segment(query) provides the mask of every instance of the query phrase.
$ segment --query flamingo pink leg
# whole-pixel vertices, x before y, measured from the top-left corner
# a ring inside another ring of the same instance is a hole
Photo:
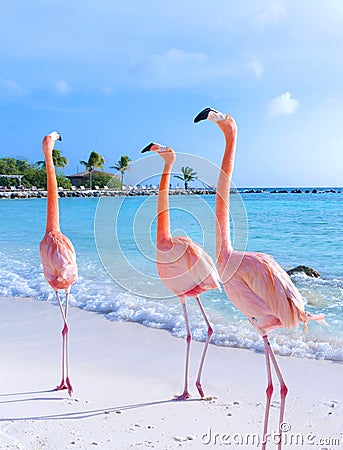
[[[280,387],[280,395],[281,399],[280,404],[279,429],[280,437],[280,441],[278,445],[278,450],[281,450],[282,446],[282,428],[281,426],[284,420],[284,415],[286,398],[288,391],[288,389],[285,383],[279,366],[274,353],[274,352],[269,344],[269,348],[268,348],[271,359],[274,366],[275,371],[279,381]]]
[[[183,310],[186,326],[186,333],[187,331],[186,342],[187,346],[186,347],[186,355],[185,372],[185,376],[184,389],[183,393],[179,396],[174,397],[175,400],[184,400],[190,397],[190,395],[188,391],[188,374],[189,358],[190,348],[191,338],[191,334],[189,324],[188,314],[186,304],[183,300],[182,303]]]
[[[274,387],[273,388],[271,369],[270,362],[269,347],[268,349],[269,343],[267,335],[263,336],[265,351],[266,363],[267,371],[267,375],[268,385],[266,391],[266,400],[265,415],[264,422],[263,439],[262,450],[265,450],[267,444],[266,440],[266,436],[268,428],[269,415],[270,411],[271,399],[273,393]]]
[[[280,398],[281,396],[280,407],[279,426],[280,440],[278,446],[278,450],[282,450],[282,429],[281,424],[283,423],[284,419],[285,404],[286,398],[288,391],[288,389],[285,383],[279,366],[277,361],[273,350],[270,345],[267,334],[266,336],[263,336],[266,351],[269,355],[273,364],[280,386]]]
[[[71,397],[73,390],[69,377],[69,367],[68,360],[69,356],[68,351],[68,334],[69,328],[67,322],[67,318],[66,320],[68,309],[68,297],[69,293],[70,292],[66,291],[66,302],[64,310],[59,295],[57,291],[56,293],[60,309],[64,323],[64,326],[62,330],[62,379],[60,385],[56,387],[56,390],[68,389],[68,393]]]
[[[204,394],[201,383],[201,377],[204,363],[207,351],[211,337],[213,333],[213,330],[205,312],[200,300],[199,296],[197,296],[196,299],[198,303],[201,312],[203,316],[206,323],[208,329],[207,333],[207,337],[203,351],[200,363],[196,382],[196,386],[198,390],[201,397],[204,398]]]
[[[68,391],[68,393],[71,397],[73,390],[69,376],[69,328],[67,324],[66,323],[67,326],[65,338],[65,355],[66,375],[66,383]],[[65,318],[67,318],[68,309],[69,291],[70,290],[66,290],[66,295],[65,314]]]

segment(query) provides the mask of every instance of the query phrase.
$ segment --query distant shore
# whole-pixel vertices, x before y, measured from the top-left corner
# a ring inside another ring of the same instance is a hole
[[[130,188],[121,190],[105,188],[93,189],[81,188],[69,189],[59,189],[59,197],[101,197],[106,196],[110,197],[129,196],[152,196],[158,194],[158,188]],[[233,189],[230,193],[251,194],[259,194],[263,193],[276,194],[322,194],[326,193],[335,194],[343,194],[343,188],[325,188],[243,188]],[[44,198],[48,195],[46,190],[38,189],[12,190],[0,190],[0,199],[40,198]],[[169,189],[169,195],[214,195],[216,192],[214,188],[191,188],[187,190],[179,188]]]

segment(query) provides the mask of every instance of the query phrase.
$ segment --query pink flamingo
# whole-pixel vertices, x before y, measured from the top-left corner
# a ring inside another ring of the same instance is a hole
[[[78,274],[76,262],[76,257],[74,248],[70,240],[60,232],[57,184],[56,179],[52,156],[52,152],[56,140],[62,140],[58,132],[53,132],[43,138],[42,147],[46,162],[47,182],[47,212],[46,233],[40,244],[40,254],[45,278],[55,292],[57,297],[64,324],[62,331],[62,379],[60,385],[56,387],[56,390],[68,389],[70,397],[73,390],[69,377],[68,370],[68,325],[67,321],[68,303],[68,298],[71,285],[77,281]],[[59,293],[60,288],[66,291],[65,307],[63,308]]]
[[[277,328],[289,328],[303,322],[306,330],[308,320],[316,320],[324,323],[324,315],[313,315],[305,311],[303,301],[301,296],[288,275],[276,262],[272,257],[266,254],[249,252],[239,252],[234,250],[231,243],[229,209],[230,184],[233,170],[236,145],[237,127],[233,117],[210,108],[206,108],[195,117],[194,122],[198,122],[207,119],[216,123],[224,134],[226,145],[217,186],[216,201],[216,250],[219,275],[225,291],[229,299],[247,318],[263,338],[265,351],[268,385],[266,391],[266,404],[263,435],[264,441],[262,448],[265,449],[271,400],[273,388],[270,360],[273,365],[280,384],[281,396],[279,421],[280,439],[279,450],[282,445],[282,424],[284,417],[285,401],[288,390],[268,338],[268,332]]]
[[[184,236],[171,237],[168,193],[171,171],[176,158],[175,153],[171,148],[151,142],[142,152],[153,151],[158,153],[165,161],[164,167],[159,186],[157,212],[157,232],[156,243],[157,247],[156,262],[158,273],[166,287],[179,297],[182,305],[186,326],[187,338],[184,389],[183,393],[174,399],[179,400],[184,400],[190,397],[188,389],[188,369],[191,335],[186,304],[187,297],[195,297],[207,327],[207,337],[203,351],[196,381],[196,386],[201,397],[205,398],[201,383],[201,375],[207,350],[213,331],[200,300],[199,295],[203,292],[216,288],[220,289],[219,278],[214,262],[201,246]]]

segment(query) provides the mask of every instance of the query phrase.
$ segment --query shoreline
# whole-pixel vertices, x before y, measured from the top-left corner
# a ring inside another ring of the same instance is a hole
[[[158,188],[146,189],[137,189],[133,188],[126,190],[102,189],[103,188],[89,190],[91,189],[83,188],[85,189],[59,189],[59,198],[72,197],[111,197],[134,196],[153,196],[158,194]],[[232,189],[230,193],[249,194],[332,194],[343,194],[343,188],[336,188],[324,187],[322,188],[240,188]],[[42,198],[47,198],[47,191],[40,189],[27,189],[23,190],[5,190],[0,191],[0,199]],[[216,195],[215,189],[195,188],[183,189],[169,189],[169,195]]]
[[[59,383],[62,321],[58,307],[50,302],[24,298],[2,297],[0,303],[2,322],[0,343],[2,359],[0,406],[0,448],[50,449],[89,448],[112,449],[146,448],[216,448],[225,434],[239,434],[243,436],[253,433],[261,434],[264,409],[266,381],[264,355],[242,349],[210,345],[203,376],[203,388],[209,400],[198,400],[194,383],[203,343],[193,341],[191,347],[190,384],[191,400],[176,403],[171,398],[182,390],[185,344],[183,339],[177,339],[165,330],[152,329],[136,323],[108,321],[103,315],[71,307],[69,315],[70,333],[70,372],[75,392],[71,400],[65,391],[56,392],[51,389]],[[315,439],[339,439],[343,443],[342,427],[343,407],[342,365],[331,361],[277,356],[290,392],[287,398],[285,419],[294,433],[312,434]],[[279,394],[276,382],[271,411],[270,431],[274,430],[278,421]],[[256,446],[236,445],[236,448],[256,448]]]

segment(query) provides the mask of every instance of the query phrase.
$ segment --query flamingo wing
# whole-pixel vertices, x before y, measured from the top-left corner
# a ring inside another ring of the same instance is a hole
[[[278,318],[284,328],[289,328],[292,326],[297,325],[299,321],[306,322],[306,315],[302,298],[299,292],[292,282],[288,275],[271,256],[261,253],[245,253],[242,264],[238,272],[245,282],[248,287],[254,294],[265,302],[266,312]]]
[[[40,253],[45,277],[50,285],[56,290],[69,288],[72,284],[76,282],[78,277],[78,272],[76,262],[76,256],[74,248],[71,242],[68,238],[58,231],[51,231],[46,234],[40,244]]]
[[[288,275],[275,261],[271,256],[261,253],[247,253],[233,252],[231,255],[230,264],[224,272],[223,276],[225,277],[225,272],[229,272],[230,265],[237,267],[237,271],[225,280],[224,288],[230,300],[250,321],[262,334],[275,328],[282,327],[289,328],[293,326],[297,326],[299,322],[305,322],[315,317],[305,312],[302,297],[291,281]]]
[[[219,276],[212,258],[205,252],[201,246],[195,243],[187,237],[182,236],[171,238],[172,247],[167,251],[158,251],[157,258],[157,268],[160,276],[167,287],[178,296],[195,296],[205,291],[216,288],[220,289]]]

